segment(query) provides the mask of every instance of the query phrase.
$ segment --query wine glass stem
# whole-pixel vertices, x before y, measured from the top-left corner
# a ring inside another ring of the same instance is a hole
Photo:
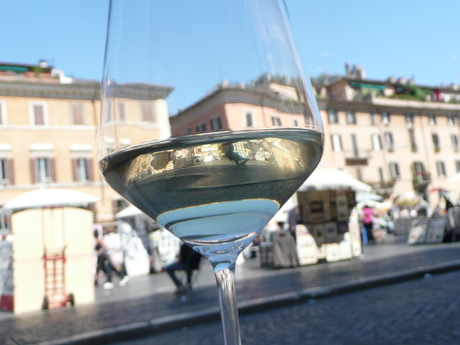
[[[235,277],[235,261],[225,262],[213,263],[214,271],[217,283],[221,315],[224,339],[224,345],[241,345],[241,341],[239,323],[237,304],[236,300]]]

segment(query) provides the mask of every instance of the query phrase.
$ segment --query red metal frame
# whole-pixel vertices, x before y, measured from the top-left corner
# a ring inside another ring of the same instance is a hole
[[[66,306],[69,303],[74,304],[73,298],[73,294],[66,294],[66,289],[65,268],[66,258],[65,253],[66,245],[61,249],[47,249],[46,245],[45,226],[44,216],[42,216],[44,253],[43,260],[44,260],[45,282],[45,296],[43,305],[43,309],[52,309]],[[64,211],[64,207],[48,207],[43,209],[52,209],[53,211],[58,208],[62,210],[62,221],[63,241],[65,244],[65,232]]]

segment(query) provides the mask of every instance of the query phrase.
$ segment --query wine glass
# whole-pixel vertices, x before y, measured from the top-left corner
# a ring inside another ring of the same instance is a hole
[[[234,278],[236,257],[257,235],[280,208],[296,191],[316,167],[322,155],[323,136],[321,119],[309,81],[305,78],[286,18],[286,9],[282,0],[173,0],[111,0],[103,77],[101,120],[98,133],[98,142],[101,170],[107,183],[125,198],[210,261],[216,275],[225,345],[241,344]]]

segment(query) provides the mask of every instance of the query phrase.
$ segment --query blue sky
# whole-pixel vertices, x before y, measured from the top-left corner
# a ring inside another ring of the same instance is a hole
[[[368,79],[385,79],[390,76],[407,78],[414,77],[417,84],[432,85],[460,83],[460,31],[458,27],[458,17],[460,13],[460,0],[429,1],[425,0],[392,0],[380,1],[358,0],[343,1],[337,0],[286,0],[292,29],[307,75],[314,76],[326,72],[330,74],[343,74],[345,61],[365,68]],[[21,0],[9,1],[3,0],[0,6],[1,19],[0,24],[0,62],[35,64],[41,59],[45,59],[56,68],[64,70],[67,75],[80,78],[101,79],[107,18],[108,0]]]

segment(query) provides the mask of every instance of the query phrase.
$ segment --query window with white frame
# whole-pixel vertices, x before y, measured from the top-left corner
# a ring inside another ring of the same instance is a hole
[[[393,137],[391,132],[385,132],[385,141],[387,150],[391,152],[394,151],[394,144]]]
[[[329,123],[339,123],[337,109],[330,108],[329,110],[328,108],[328,117]]]
[[[7,124],[6,107],[6,103],[4,101],[0,101],[0,126],[5,125]]]
[[[298,119],[294,118],[293,119],[293,126],[298,127],[299,126],[299,122]]]
[[[429,125],[433,126],[436,125],[437,121],[436,116],[435,114],[428,114]]]
[[[273,115],[272,118],[272,125],[275,126],[281,126],[281,121],[279,116],[277,116]]]
[[[455,160],[455,166],[457,174],[459,171],[460,173],[460,162],[458,159],[456,162]]]
[[[31,124],[34,125],[47,125],[47,110],[46,103],[42,102],[32,102],[30,105],[30,114]]]
[[[35,167],[36,181],[34,182],[41,183],[47,183],[52,182],[50,160],[49,158],[37,158],[35,161]]]
[[[341,138],[340,134],[332,134],[331,137],[332,141],[333,151],[337,152],[342,151],[342,145]]]
[[[405,113],[405,117],[406,123],[408,128],[412,128],[414,123],[414,117],[413,113],[407,112]]]
[[[142,121],[151,122],[156,122],[156,116],[154,106],[153,104],[149,102],[144,102],[146,103],[141,103],[141,119]]]
[[[9,183],[8,164],[6,159],[2,158],[0,158],[0,184],[5,185]]]
[[[390,172],[391,176],[392,179],[396,179],[400,178],[400,174],[399,167],[398,163],[394,162],[390,162],[389,164],[390,168]]]
[[[453,147],[453,150],[456,152],[458,152],[459,148],[458,142],[458,138],[457,135],[453,134],[451,134],[451,139]]]
[[[448,126],[453,126],[455,123],[455,117],[452,115],[447,115],[447,122]]]
[[[377,117],[375,112],[371,112],[369,113],[370,119],[370,124],[372,125],[376,125],[377,123]]]
[[[84,104],[82,103],[73,103],[70,105],[71,117],[71,121],[72,125],[84,125],[85,123]]]
[[[254,115],[252,111],[246,111],[244,115],[244,119],[245,127],[253,127],[254,125]]]
[[[221,118],[220,116],[215,116],[217,117],[213,117],[210,122],[211,126],[211,130],[218,130],[222,129],[222,125]]]
[[[92,164],[91,165],[91,160],[88,158],[76,158],[74,159],[73,160],[73,170],[74,180],[77,182],[84,182],[91,181],[91,173],[90,168]]]
[[[357,136],[356,134],[352,134],[351,137],[353,152],[354,157],[359,157],[360,153],[359,154],[359,149]]]
[[[120,101],[118,103],[118,120],[121,121],[126,121],[126,106],[124,102]]]
[[[441,176],[446,176],[446,172],[444,162],[442,161],[437,161],[436,163],[438,176],[443,177]]]
[[[356,114],[354,110],[346,110],[346,118],[347,124],[355,124],[357,123],[356,118]]]
[[[435,151],[439,151],[440,149],[440,140],[438,134],[434,133],[432,135],[432,140]]]
[[[384,113],[383,111],[381,115],[382,119],[382,123],[385,125],[388,125],[390,122],[390,113],[386,111],[384,111]]]
[[[372,140],[373,150],[376,151],[381,151],[382,147],[380,135],[378,134],[372,134],[371,138]]]

